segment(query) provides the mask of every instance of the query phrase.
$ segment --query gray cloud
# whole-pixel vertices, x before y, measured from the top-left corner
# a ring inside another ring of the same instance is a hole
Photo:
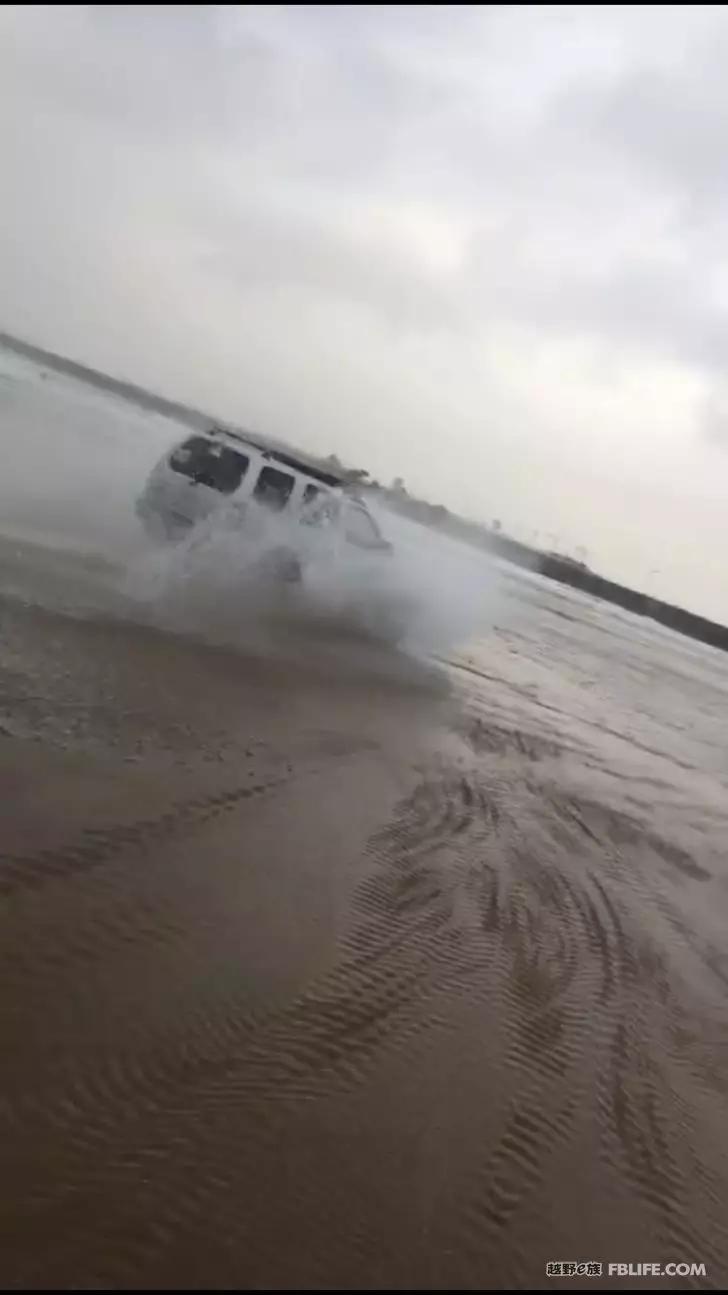
[[[442,327],[453,318],[453,292],[399,258],[394,250],[383,249],[376,257],[337,227],[327,228],[323,221],[293,215],[290,211],[269,212],[249,208],[239,213],[231,228],[214,241],[209,251],[200,257],[205,271],[236,283],[245,295],[289,291],[353,305],[371,312],[396,329],[428,331]]]
[[[547,59],[564,17],[530,13],[545,49],[527,111],[519,102],[518,66],[504,82],[496,60],[521,36],[513,14],[429,9],[303,6],[293,10],[256,10],[108,6],[75,10],[58,22],[47,9],[9,17],[4,59],[5,93],[19,115],[46,115],[24,141],[13,121],[4,142],[28,207],[34,183],[62,225],[61,240],[114,238],[114,209],[124,238],[129,206],[169,210],[171,227],[208,246],[201,260],[212,276],[227,272],[243,291],[286,283],[373,311],[411,331],[438,325],[492,329],[500,319],[659,350],[690,364],[720,364],[724,311],[710,280],[715,223],[723,224],[721,146],[728,106],[716,53],[687,65],[627,67],[591,83],[578,58],[554,81]],[[406,253],[406,219],[398,238],[355,236],[352,214],[369,206],[397,224],[399,208],[419,209],[440,224],[462,248],[444,276]],[[701,205],[702,227],[685,231],[685,212]],[[654,246],[654,233],[681,244],[679,256]],[[643,242],[625,246],[619,230],[630,221]],[[474,63],[467,43],[473,38],[480,60]],[[62,147],[41,155],[55,135]],[[662,208],[643,220],[648,205]]]

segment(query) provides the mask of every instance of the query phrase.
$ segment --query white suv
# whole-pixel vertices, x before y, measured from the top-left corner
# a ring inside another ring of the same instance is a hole
[[[270,573],[287,580],[300,580],[302,572],[301,552],[306,548],[299,525],[327,532],[358,548],[383,554],[392,551],[362,499],[348,491],[339,476],[322,466],[224,429],[215,428],[191,435],[168,451],[154,468],[136,505],[136,512],[150,535],[157,539],[175,540],[188,536],[202,521],[234,526],[252,534],[265,514],[279,517],[278,537],[266,552],[265,560]],[[291,525],[298,534],[292,538]]]

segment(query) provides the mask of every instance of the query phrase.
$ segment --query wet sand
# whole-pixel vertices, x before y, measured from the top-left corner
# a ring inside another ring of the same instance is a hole
[[[346,642],[270,655],[218,647],[120,619],[81,616],[5,595],[1,612],[0,1108],[3,1175],[0,1280],[5,1287],[326,1289],[583,1288],[583,1280],[545,1280],[547,1260],[705,1261],[708,1281],[645,1280],[644,1287],[722,1286],[728,1274],[727,787],[725,746],[728,658],[543,583],[514,585],[512,614],[479,641],[429,667]]]

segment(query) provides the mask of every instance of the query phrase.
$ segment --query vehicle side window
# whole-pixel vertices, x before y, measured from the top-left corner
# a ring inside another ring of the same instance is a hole
[[[266,465],[261,470],[253,493],[256,500],[267,507],[278,511],[284,508],[294,488],[295,480],[293,476],[276,468]]]
[[[312,483],[308,483],[305,488],[303,498],[303,505],[311,505],[322,493],[321,488]]]
[[[328,527],[336,523],[340,510],[339,500],[331,497],[327,492],[321,491],[318,499],[310,503],[308,507],[302,509],[301,520],[304,524],[320,528]]]
[[[344,528],[346,539],[353,543],[365,546],[374,546],[381,543],[381,537],[375,522],[363,507],[351,507],[346,511]]]

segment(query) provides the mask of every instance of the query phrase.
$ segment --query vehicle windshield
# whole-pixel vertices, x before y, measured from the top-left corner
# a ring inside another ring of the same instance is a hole
[[[350,542],[364,547],[379,547],[383,542],[381,534],[377,525],[374,520],[364,507],[358,506],[352,506],[347,509],[345,519],[345,536]]]
[[[249,458],[241,452],[203,436],[193,436],[172,452],[169,459],[169,467],[198,484],[205,485],[225,494],[231,494],[237,489],[249,466]]]

